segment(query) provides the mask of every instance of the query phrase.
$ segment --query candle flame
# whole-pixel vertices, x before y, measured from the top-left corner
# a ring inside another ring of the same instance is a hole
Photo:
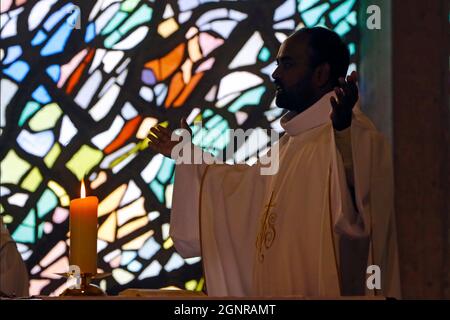
[[[85,189],[84,179],[82,179],[81,185],[81,189],[80,194],[81,198],[85,198],[86,196],[86,187]]]

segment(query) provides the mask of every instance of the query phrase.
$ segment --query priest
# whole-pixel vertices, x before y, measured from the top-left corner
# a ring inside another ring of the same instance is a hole
[[[11,237],[8,230],[3,223],[3,218],[0,214],[0,297],[14,298],[15,297],[27,297],[29,294],[29,278],[27,269],[14,241]]]
[[[276,104],[287,111],[280,121],[285,133],[270,156],[279,158],[278,171],[271,175],[262,175],[263,158],[252,166],[219,164],[177,164],[175,172],[175,181],[171,217],[171,236],[178,251],[184,257],[202,256],[207,291],[210,296],[297,297],[338,297],[342,295],[378,295],[399,298],[400,292],[395,218],[393,208],[393,179],[390,146],[359,107],[355,72],[346,77],[349,65],[349,51],[337,34],[324,27],[300,28],[282,43],[277,56],[277,66],[272,75],[276,86]],[[168,129],[159,126],[152,128],[149,136],[151,149],[168,156],[177,157],[172,151],[177,143]],[[380,277],[372,284],[368,276]],[[190,130],[184,118],[181,127]],[[371,275],[367,270],[379,270],[378,274]]]

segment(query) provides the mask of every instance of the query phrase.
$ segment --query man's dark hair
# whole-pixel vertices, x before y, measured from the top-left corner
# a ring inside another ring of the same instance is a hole
[[[309,56],[310,60],[310,67],[313,69],[322,64],[327,62],[330,66],[330,81],[333,86],[338,85],[338,78],[346,76],[350,61],[350,53],[348,47],[342,40],[337,33],[323,27],[313,27],[311,28],[303,28],[296,31],[292,36],[297,37],[301,37],[307,34],[307,39],[310,50]]]

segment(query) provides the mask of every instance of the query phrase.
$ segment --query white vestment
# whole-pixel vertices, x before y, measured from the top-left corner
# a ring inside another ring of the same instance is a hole
[[[28,273],[25,265],[18,251],[15,243],[10,236],[8,231],[3,224],[2,218],[0,215],[0,291],[5,294],[20,297],[28,296],[29,292]]]
[[[381,270],[381,290],[366,290],[366,294],[376,294],[393,297],[400,297],[396,233],[393,206],[393,184],[392,167],[389,145],[359,109],[355,108],[350,132],[353,160],[354,202],[348,187],[342,158],[336,146],[334,132],[330,118],[330,92],[305,111],[297,115],[289,113],[282,118],[281,123],[286,133],[279,141],[279,171],[274,175],[260,175],[262,161],[252,165],[203,164],[197,165],[180,164],[176,166],[171,221],[171,235],[176,249],[184,257],[202,256],[208,296],[279,296],[337,297],[343,294],[359,294],[366,289],[366,265],[378,265]]]

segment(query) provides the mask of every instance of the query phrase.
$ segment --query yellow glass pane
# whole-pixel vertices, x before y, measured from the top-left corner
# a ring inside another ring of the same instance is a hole
[[[12,223],[14,219],[13,218],[11,215],[5,215],[3,218],[3,220],[4,224],[8,224]]]
[[[98,217],[100,217],[117,209],[124,194],[126,190],[127,186],[127,184],[123,184],[115,190],[110,194],[102,201],[101,202],[98,207]]]
[[[54,127],[56,123],[62,114],[62,111],[59,106],[55,103],[50,103],[39,110],[31,119],[29,123],[30,128],[35,131],[40,131],[49,129]]]
[[[189,56],[194,63],[202,58],[202,56],[199,45],[199,37],[197,36],[188,41],[188,48]]]
[[[170,237],[164,242],[163,247],[163,248],[167,250],[168,249],[172,247],[173,245],[173,241]]]
[[[142,121],[142,122],[136,134],[136,136],[138,139],[142,139],[146,138],[149,133],[150,128],[151,128],[156,125],[158,120],[156,118],[148,117]]]
[[[109,216],[105,221],[100,227],[98,230],[98,238],[105,241],[112,242],[115,240],[116,226],[116,212],[112,212]]]
[[[168,37],[173,33],[178,30],[179,27],[177,23],[174,18],[171,18],[167,20],[158,25],[158,32],[163,38],[167,38]]]
[[[31,165],[27,162],[22,159],[16,154],[14,150],[10,150],[6,156],[1,162],[0,167],[0,183],[3,184],[11,183],[13,184],[17,184],[25,173],[30,169]]]
[[[66,193],[65,189],[60,185],[56,182],[52,180],[51,179],[48,183],[48,187],[59,197],[64,196]]]
[[[60,200],[62,206],[66,207],[70,205],[70,197],[67,195],[65,195],[61,197]]]
[[[48,187],[59,197],[61,205],[64,207],[69,206],[70,204],[70,198],[67,194],[65,190],[62,186],[55,182],[55,181],[52,180],[48,182]]]
[[[196,289],[197,285],[197,281],[195,280],[191,280],[186,282],[185,287],[187,290],[194,291]]]
[[[22,183],[21,187],[31,192],[35,192],[36,190],[39,186],[42,181],[43,178],[38,168],[34,167]]]
[[[80,180],[87,174],[89,173],[91,169],[95,166],[101,161],[103,157],[103,153],[99,150],[91,147],[87,145],[83,145],[74,155],[68,162],[66,165],[67,168],[72,171],[75,176]]]
[[[54,164],[57,158],[60,154],[61,152],[61,148],[58,143],[55,143],[54,145],[47,155],[45,156],[44,161],[48,168],[51,168]]]
[[[149,140],[148,139],[144,139],[146,140],[142,140],[139,144],[138,142],[139,150],[143,150],[147,148],[148,148],[149,142]]]
[[[105,172],[103,171],[101,171],[97,176],[95,180],[91,182],[91,188],[94,189],[95,189],[105,182],[106,182],[107,178],[107,176]]]
[[[154,232],[155,231],[151,230],[138,237],[122,246],[122,249],[125,250],[137,250],[141,248],[149,237],[153,236]]]
[[[184,63],[181,68],[183,75],[183,82],[187,84],[190,81],[192,72],[192,68],[193,64],[191,60],[187,59]]]
[[[204,278],[202,277],[199,281],[198,285],[197,286],[196,291],[201,291],[203,290],[204,282]]]
[[[128,223],[122,227],[118,230],[117,236],[119,239],[122,238],[136,230],[145,226],[148,222],[148,218],[146,216],[141,218],[140,218],[129,223]]]

